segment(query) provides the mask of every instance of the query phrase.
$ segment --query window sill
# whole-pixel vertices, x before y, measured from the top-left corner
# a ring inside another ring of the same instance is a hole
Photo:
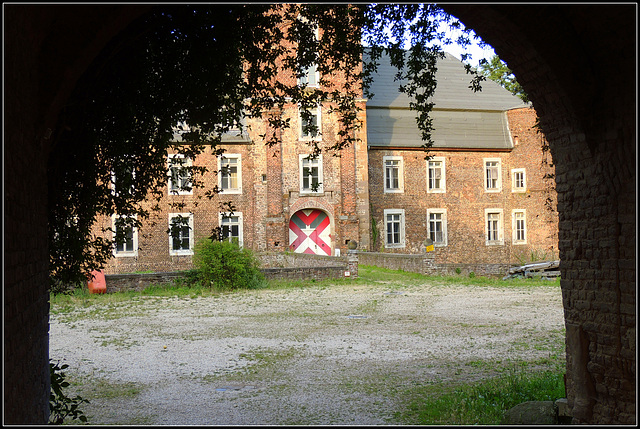
[[[242,189],[221,189],[220,192],[220,194],[231,195],[241,195],[242,193]]]
[[[385,248],[388,249],[394,249],[405,248],[405,244],[385,244]]]
[[[170,256],[193,256],[194,252],[193,251],[189,251],[177,252],[171,251],[170,254]]]
[[[114,257],[119,258],[137,258],[138,256],[137,251],[135,254],[134,252],[128,253],[121,252],[119,253],[114,253]]]

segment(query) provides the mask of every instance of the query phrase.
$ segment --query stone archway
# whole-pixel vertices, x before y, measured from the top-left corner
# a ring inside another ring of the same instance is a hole
[[[567,374],[569,398],[577,423],[635,424],[636,383],[635,338],[636,270],[635,261],[636,103],[636,5],[479,5],[445,4],[444,9],[478,32],[511,67],[533,102],[553,152],[557,173],[562,283],[567,331]],[[146,6],[5,5],[5,132],[4,339],[4,407],[6,424],[46,423],[49,390],[46,201],[46,164],[52,133],[60,111],[79,78],[106,43],[147,10]]]
[[[604,5],[495,5],[478,7],[473,5],[443,5],[444,9],[481,35],[510,67],[529,96],[540,118],[540,124],[549,142],[556,170],[559,218],[559,238],[562,286],[565,312],[567,359],[567,392],[575,423],[634,424],[636,420],[635,306],[636,302],[635,242],[636,196],[636,72],[637,48],[636,29],[637,5],[629,4],[616,7]]]
[[[49,362],[49,321],[47,215],[47,161],[55,135],[55,127],[60,113],[79,79],[104,47],[134,20],[149,10],[148,6],[92,5],[3,5],[3,18],[5,66],[4,105],[4,223],[3,245],[4,357],[4,424],[44,424],[48,421],[50,385]]]

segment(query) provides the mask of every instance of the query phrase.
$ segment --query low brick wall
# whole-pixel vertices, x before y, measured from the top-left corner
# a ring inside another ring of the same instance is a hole
[[[346,266],[347,262],[347,256],[342,256],[338,257],[334,256],[327,256],[285,252],[260,252],[254,254],[264,268],[317,267]]]
[[[261,270],[267,279],[302,280],[334,278],[341,278],[347,276],[357,278],[357,253],[349,253],[348,257],[335,257],[303,254],[276,252],[267,252],[255,254],[263,266]],[[140,291],[149,286],[156,284],[168,284],[184,276],[186,272],[164,272],[158,273],[114,274],[107,274],[105,278],[108,292],[135,291]]]
[[[319,280],[329,278],[341,278],[345,276],[345,266],[327,266],[325,267],[310,267],[288,268],[266,268],[261,270],[267,279],[298,280],[308,280],[312,279]]]
[[[358,255],[358,261],[360,265],[367,265],[380,267],[395,270],[401,270],[409,272],[424,273],[425,271],[425,254],[397,254],[387,253],[365,252],[360,252]]]
[[[467,275],[472,272],[476,275],[490,277],[504,276],[509,272],[510,264],[436,264],[433,260],[433,253],[411,254],[400,254],[369,252],[358,252],[358,263],[361,265],[370,265],[395,270],[400,270],[430,275],[458,275],[457,270],[460,270],[460,275]]]
[[[111,274],[105,275],[105,279],[108,293],[114,292],[131,291],[141,291],[147,287],[152,285],[169,284],[186,274],[183,272],[168,272],[164,273],[125,274]]]
[[[501,277],[509,273],[510,264],[435,264],[433,260],[433,254],[426,253],[420,254],[401,254],[366,252],[348,252],[346,256],[338,257],[276,252],[267,252],[256,254],[263,267],[261,270],[267,279],[301,280],[351,277],[358,278],[358,265],[368,265],[429,275],[469,275],[472,271],[476,276]],[[183,276],[185,272],[166,272],[162,273],[126,274],[109,274],[105,276],[107,285],[107,292],[130,291],[140,291],[153,284],[168,284]]]

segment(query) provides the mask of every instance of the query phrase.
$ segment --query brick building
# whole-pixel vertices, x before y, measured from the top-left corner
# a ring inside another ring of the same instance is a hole
[[[393,80],[395,70],[383,62],[374,78],[372,88],[374,96],[367,104],[369,172],[371,216],[375,221],[376,238],[371,245],[371,250],[401,253],[414,253],[423,251],[425,239],[431,239],[435,247],[435,262],[441,264],[505,264],[522,262],[537,258],[557,258],[557,221],[554,169],[542,135],[535,130],[536,115],[533,109],[491,80],[483,82],[481,92],[473,93],[469,88],[470,77],[457,59],[448,55],[438,65],[436,77],[438,85],[434,95],[432,146],[426,161],[420,133],[415,124],[415,113],[409,110],[409,98],[397,91],[398,83]]]
[[[437,264],[475,263],[500,264],[518,263],[536,257],[557,257],[557,216],[552,164],[548,152],[543,150],[544,137],[535,131],[536,112],[493,81],[484,82],[482,92],[474,93],[468,88],[470,79],[461,62],[449,55],[438,63],[438,85],[434,99],[434,146],[427,161],[408,98],[399,92],[393,69],[383,61],[372,83],[373,99],[360,101],[362,126],[357,143],[340,151],[340,157],[326,151],[316,159],[310,159],[309,140],[321,139],[320,147],[330,147],[338,140],[338,120],[325,103],[312,116],[319,129],[317,135],[306,134],[296,105],[286,106],[280,114],[291,121],[291,128],[281,131],[279,144],[270,148],[260,136],[269,133],[267,122],[249,120],[243,134],[232,132],[223,138],[224,157],[216,156],[210,148],[194,160],[182,160],[169,153],[167,161],[167,185],[161,206],[168,209],[155,214],[138,230],[131,231],[127,241],[116,248],[105,273],[181,270],[190,267],[195,243],[218,226],[243,246],[256,251],[292,251],[334,256],[346,253],[348,240],[356,240],[360,250],[402,253],[423,253],[426,238],[434,240]],[[182,176],[177,167],[181,161],[207,167],[209,171],[202,178],[204,187],[181,192],[178,185],[190,178]],[[174,218],[186,218],[189,224],[176,235],[167,234]],[[99,219],[97,230],[114,226],[115,217]],[[209,200],[205,193],[217,186],[223,191]],[[225,202],[232,202],[234,211],[223,217]],[[308,82],[312,87],[319,80],[311,75]],[[169,209],[171,203],[180,203],[180,210]],[[182,138],[178,127],[175,138]]]

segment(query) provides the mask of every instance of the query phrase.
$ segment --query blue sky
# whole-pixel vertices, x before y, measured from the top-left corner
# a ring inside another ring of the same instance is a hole
[[[495,52],[492,47],[488,45],[481,47],[477,44],[473,43],[466,51],[458,46],[459,45],[453,44],[445,47],[444,50],[449,53],[455,56],[456,58],[461,59],[461,55],[465,53],[470,53],[472,57],[468,60],[466,62],[477,68],[479,60],[484,58],[488,60],[494,56]],[[457,36],[457,33],[453,32],[451,37],[454,41]]]

